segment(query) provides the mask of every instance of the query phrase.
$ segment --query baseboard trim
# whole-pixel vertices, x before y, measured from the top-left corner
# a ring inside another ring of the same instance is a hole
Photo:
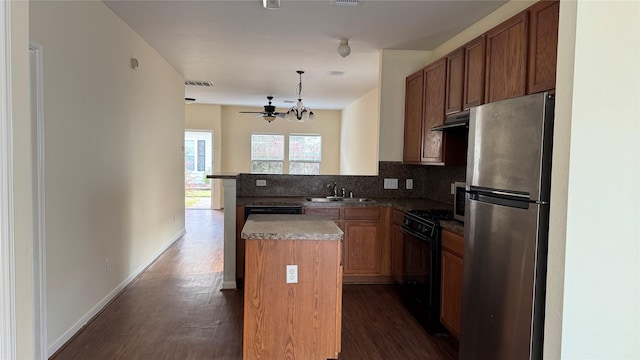
[[[236,282],[234,281],[226,281],[222,283],[222,286],[221,290],[232,290],[230,289],[236,290],[237,288]]]
[[[50,358],[83,330],[91,321],[126,289],[135,279],[151,265],[172,245],[186,233],[186,229],[184,227],[166,243],[144,263],[140,266],[121,283],[106,296],[79,320],[67,331],[48,347],[48,357]]]

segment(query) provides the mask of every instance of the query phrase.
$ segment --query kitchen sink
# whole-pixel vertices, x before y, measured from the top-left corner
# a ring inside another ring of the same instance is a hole
[[[362,203],[371,202],[371,203],[375,202],[375,200],[368,198],[344,198],[331,196],[329,197],[314,197],[306,198],[307,201],[314,202],[336,202],[357,203]]]
[[[342,201],[342,198],[332,197],[315,197],[311,198],[306,198],[307,201],[314,202],[333,202]]]

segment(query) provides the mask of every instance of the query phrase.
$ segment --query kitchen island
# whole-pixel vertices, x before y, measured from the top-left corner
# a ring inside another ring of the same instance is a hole
[[[341,348],[342,268],[341,242],[343,238],[343,232],[334,222],[325,216],[309,215],[249,215],[240,235],[246,241],[245,260],[244,324],[243,331],[243,359],[337,359]]]

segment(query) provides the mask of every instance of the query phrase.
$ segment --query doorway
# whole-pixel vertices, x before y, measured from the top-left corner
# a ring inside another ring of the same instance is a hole
[[[213,173],[213,135],[211,131],[201,130],[185,130],[184,146],[185,162],[185,209],[212,209],[213,186],[211,187],[212,179],[207,179],[206,175]]]

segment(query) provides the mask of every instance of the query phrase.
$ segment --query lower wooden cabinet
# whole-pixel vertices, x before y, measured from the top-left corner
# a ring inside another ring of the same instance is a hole
[[[344,225],[345,241],[345,254],[344,275],[359,274],[365,274],[374,275],[379,273],[380,255],[380,247],[379,243],[380,233],[379,229],[380,225],[379,222],[367,221],[345,221]]]
[[[454,338],[459,339],[460,334],[461,318],[462,294],[463,272],[463,245],[464,241],[462,237],[446,230],[442,231],[442,254],[441,265],[442,269],[441,276],[441,310],[440,321],[445,328],[449,331]]]
[[[246,241],[246,270],[244,300],[243,360],[274,359],[337,359],[341,348],[342,290],[342,268],[340,264],[341,241],[325,240],[280,240],[252,239]],[[298,282],[294,284],[287,283],[286,265],[296,264],[298,268]]]
[[[403,279],[403,264],[402,260],[403,254],[403,239],[402,224],[404,213],[401,211],[394,209],[392,214],[391,231],[391,273],[393,278],[396,283],[402,283]]]
[[[324,215],[335,221],[344,232],[343,249],[344,283],[389,283],[393,282],[391,275],[392,262],[391,257],[391,245],[390,224],[391,208],[375,206],[351,207],[342,206],[324,207],[303,207],[303,214]]]

